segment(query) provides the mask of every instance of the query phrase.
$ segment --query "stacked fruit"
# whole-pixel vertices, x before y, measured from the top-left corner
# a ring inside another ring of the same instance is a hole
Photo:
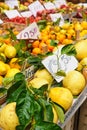
[[[11,77],[15,75],[16,73],[20,72],[21,67],[18,63],[18,58],[14,58],[16,57],[16,51],[15,47],[10,44],[9,45],[5,43],[1,42],[0,43],[0,85],[2,85],[3,76],[4,77]]]

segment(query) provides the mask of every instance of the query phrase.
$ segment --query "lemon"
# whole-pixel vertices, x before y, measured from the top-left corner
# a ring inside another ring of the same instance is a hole
[[[58,121],[58,116],[56,111],[54,107],[52,107],[53,111],[53,115],[54,115],[53,119],[53,123],[57,123]]]
[[[11,69],[9,65],[10,64],[5,64],[7,71]]]
[[[0,59],[1,61],[6,62],[6,58],[5,54],[1,52],[0,55]]]
[[[4,51],[5,54],[7,58],[12,58],[16,56],[16,51],[15,47],[14,47],[10,45],[6,46],[6,47]]]
[[[4,52],[5,49],[7,45],[4,43],[0,42],[0,52]]]
[[[15,74],[20,72],[20,70],[16,68],[12,68],[8,70],[6,75],[4,76],[7,77],[13,77]]]
[[[69,89],[61,87],[53,87],[55,88],[51,88],[49,92],[49,99],[50,97],[52,101],[58,104],[62,107],[65,109],[63,110],[67,110],[71,107],[73,100],[73,96]]]
[[[7,70],[4,62],[0,61],[0,75],[5,75],[7,72]]]
[[[4,130],[16,130],[16,126],[19,125],[19,121],[15,111],[16,107],[16,102],[12,102],[14,103],[10,103],[3,107],[0,113],[0,128],[2,128]]]
[[[33,79],[29,82],[29,86],[31,86],[35,88],[39,88],[44,85],[49,84],[47,80],[39,77]]]
[[[87,38],[86,40],[82,40],[76,43],[75,45],[76,53],[77,51],[76,57],[78,60],[82,60],[83,58],[87,57]]]
[[[10,67],[12,68],[16,68],[21,69],[21,67],[18,63],[19,59],[17,58],[12,58],[9,63]]]
[[[34,77],[44,78],[45,79],[50,83],[52,83],[53,79],[53,78],[49,72],[45,69],[40,69],[39,71],[38,69],[34,75]]]
[[[87,57],[83,58],[80,62],[80,63],[83,67],[87,67]]]
[[[79,95],[82,91],[84,88],[86,84],[86,82],[84,76],[79,72],[75,70],[68,72],[64,78],[63,81],[63,86],[71,91],[73,95]]]
[[[4,77],[0,76],[0,86],[2,86],[2,82],[3,78]]]

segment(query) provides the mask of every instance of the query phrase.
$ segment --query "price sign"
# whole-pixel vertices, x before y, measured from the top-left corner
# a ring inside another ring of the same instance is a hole
[[[31,24],[21,32],[17,35],[17,39],[37,39],[39,35],[40,34],[39,29],[36,23],[35,22]]]
[[[5,2],[10,8],[14,8],[16,5],[18,8],[19,4],[18,6],[18,0],[5,0]]]
[[[3,22],[0,18],[0,24],[4,23]]]
[[[21,17],[20,13],[16,10],[6,10],[5,13],[9,19],[14,18],[18,16]]]
[[[32,12],[30,11],[23,11],[25,12],[21,12],[21,15],[24,17],[30,18],[28,17],[32,16]]]
[[[36,1],[34,2],[28,6],[29,9],[36,18],[36,16],[37,12],[40,11],[44,10],[45,9],[42,4],[38,1]]]
[[[44,4],[45,8],[49,10],[51,9],[55,9],[56,8],[54,4],[51,2],[47,2],[45,3]]]
[[[55,0],[54,3],[57,8],[60,8],[61,5],[67,5],[66,0]]]
[[[62,49],[58,49],[56,52],[56,54],[55,52],[52,56],[48,56],[47,58],[42,61],[42,63],[52,75],[57,82],[59,82],[63,80],[64,76],[60,76],[56,75],[57,72],[61,70],[65,72],[66,73],[77,68],[78,64],[78,62],[74,56],[69,56],[65,54],[61,55],[60,56],[61,50]],[[58,58],[59,56],[59,60]]]
[[[29,67],[23,71],[23,75],[24,74],[26,79],[31,79],[34,75],[34,66],[30,66],[32,67]]]
[[[50,14],[50,16],[53,22],[58,21],[56,20],[60,18],[59,26],[62,26],[64,23],[64,19],[61,13],[56,13],[54,14]]]

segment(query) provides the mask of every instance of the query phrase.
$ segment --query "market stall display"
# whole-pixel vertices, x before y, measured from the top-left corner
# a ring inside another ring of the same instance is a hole
[[[68,3],[65,1],[60,2],[56,1],[50,1],[46,2],[40,1],[31,1],[24,2],[17,2],[21,5],[13,9],[3,2],[0,2],[1,6],[0,38],[0,96],[0,103],[2,107],[0,111],[0,128],[4,130],[12,130],[21,129],[19,130],[33,129],[37,130],[41,129],[45,130],[45,128],[49,130],[53,128],[55,130],[59,130],[63,129],[81,105],[86,99],[87,87],[86,89],[87,75],[87,69],[86,71],[87,63],[87,16],[87,7],[79,4]],[[2,7],[6,5],[8,7]]]

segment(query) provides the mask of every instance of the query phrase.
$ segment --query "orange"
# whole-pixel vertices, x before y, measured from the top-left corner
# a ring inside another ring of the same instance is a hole
[[[42,41],[39,45],[40,50],[41,49],[45,46],[47,45],[43,42]]]
[[[48,45],[48,49],[51,51],[53,51],[54,47],[53,45],[52,47],[49,43]]]
[[[67,37],[63,34],[59,34],[61,35],[57,36],[57,40],[59,40],[61,42]]]
[[[36,41],[32,43],[32,47],[35,48],[39,46],[39,41],[37,39]]]
[[[36,54],[41,54],[41,49],[39,48],[34,48],[32,51],[32,53],[38,55]]]
[[[68,44],[72,44],[73,42],[73,40],[69,39],[64,39],[62,43],[63,44],[67,45]]]

